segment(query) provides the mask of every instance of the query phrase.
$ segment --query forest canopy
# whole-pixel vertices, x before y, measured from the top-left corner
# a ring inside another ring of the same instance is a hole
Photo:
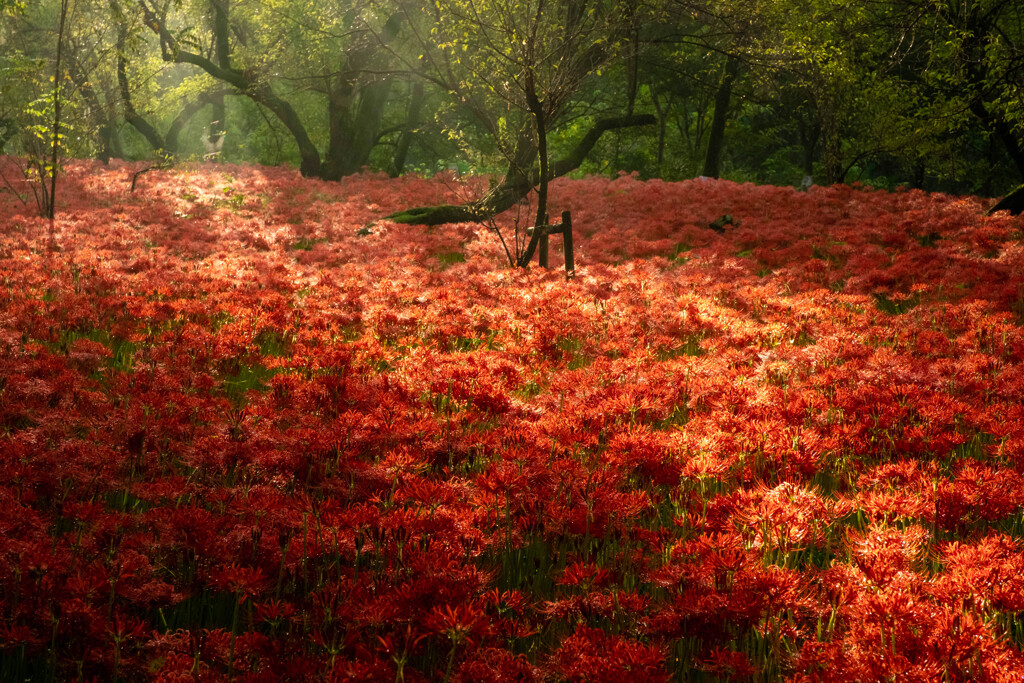
[[[367,169],[391,174],[448,172],[501,174],[505,182],[473,211],[498,210],[545,180],[560,175],[635,172],[642,178],[683,179],[700,175],[781,185],[846,182],[990,195],[1005,194],[1024,178],[1024,5],[1008,0],[885,0],[869,3],[828,0],[530,0],[522,3],[503,0],[333,0],[0,0],[0,154],[46,159],[55,136],[54,109],[61,108],[55,139],[63,157],[164,161],[213,157],[225,161],[297,165],[305,176],[333,180]]]

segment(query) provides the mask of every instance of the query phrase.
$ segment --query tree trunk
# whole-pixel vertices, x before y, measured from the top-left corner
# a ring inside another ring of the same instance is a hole
[[[414,134],[415,129],[418,124],[422,108],[425,100],[424,91],[424,85],[422,81],[413,82],[411,97],[405,125],[398,142],[390,169],[388,174],[393,178],[401,175],[403,171]]]
[[[213,77],[232,86],[273,113],[290,132],[297,145],[301,160],[300,171],[305,177],[319,177],[321,166],[320,154],[310,138],[296,111],[288,102],[275,95],[269,84],[259,78],[258,74],[233,68],[223,68],[205,57],[185,50],[170,32],[155,10],[143,0],[139,0],[139,5],[143,11],[146,25],[160,37],[162,59],[167,62],[191,64],[203,70]]]
[[[181,131],[192,117],[209,104],[224,100],[226,93],[222,90],[209,93],[205,93],[186,103],[171,123],[164,138],[164,150],[170,154],[176,154],[178,150],[178,139]]]
[[[229,25],[228,21],[229,9],[229,0],[211,0],[215,45],[215,55],[219,66],[223,69],[230,69]],[[219,150],[222,146],[221,138],[226,128],[226,108],[224,95],[222,91],[211,99],[212,108],[207,139],[209,149]]]
[[[125,121],[137,130],[149,143],[153,149],[159,151],[165,149],[165,143],[163,139],[152,125],[136,111],[132,102],[130,87],[127,75],[127,66],[126,47],[127,29],[122,23],[119,27],[117,42],[117,75]]]
[[[549,174],[549,164],[547,144],[547,131],[544,107],[535,90],[532,71],[527,71],[526,99],[530,110],[534,118],[537,143],[537,154],[539,161],[537,213],[534,224],[536,227],[524,251],[518,255],[517,266],[522,267],[527,267],[544,232],[539,228],[546,223]]]
[[[351,103],[348,90],[334,89],[328,95],[328,145],[320,172],[320,176],[327,180],[339,180],[343,175],[343,167],[345,156],[351,145],[350,134],[351,125],[350,116]]]
[[[378,141],[378,132],[380,131],[385,109],[392,89],[392,80],[378,80],[364,86],[360,91],[360,100],[352,136],[352,147],[347,159],[347,163],[343,165],[345,175],[359,172],[370,163],[371,154]]]
[[[86,73],[78,62],[72,61],[68,69],[69,74],[87,105],[92,123],[96,128],[96,133],[99,148],[95,157],[104,164],[108,164],[110,159],[115,156],[115,146],[116,129],[108,107],[103,106],[96,91]]]
[[[992,22],[994,14],[982,14],[980,3],[966,3],[962,6],[953,5],[959,11],[965,11],[964,17],[960,18],[955,15],[950,16],[949,21],[955,25],[959,20],[963,21],[968,39],[963,48],[965,54],[969,57],[965,74],[970,88],[970,108],[972,112],[990,132],[998,136],[1022,177],[1024,179],[1024,142],[1013,124],[1004,113],[986,106],[984,99],[986,93],[990,93],[993,87],[985,56],[988,41],[996,34],[997,28]]]
[[[358,172],[369,163],[371,153],[378,140],[378,134],[391,87],[391,81],[381,80],[364,85],[359,91],[357,107],[352,98],[354,84],[348,82],[331,94],[329,101],[329,143],[321,175],[324,179],[333,180]]]
[[[808,188],[813,184],[813,179],[814,161],[817,148],[817,144],[820,137],[821,129],[820,124],[808,122],[804,117],[800,117],[798,124],[802,150],[802,158],[803,178],[801,182],[801,187]]]
[[[723,77],[716,94],[712,124],[710,129],[708,146],[702,175],[712,178],[720,178],[721,155],[724,144],[724,135],[728,117],[728,110],[730,102],[733,83],[739,71],[740,64],[738,60],[729,56]]]
[[[540,171],[535,166],[528,173],[523,170],[525,165],[513,160],[503,182],[492,189],[478,200],[464,205],[442,205],[419,207],[398,212],[385,218],[398,223],[429,225],[460,222],[479,222],[484,221],[516,205],[539,183]],[[559,177],[577,169],[603,134],[607,131],[630,127],[653,125],[658,122],[652,115],[643,114],[598,120],[569,155],[550,164],[548,180]],[[535,148],[529,161],[531,167],[537,157]]]
[[[926,167],[922,159],[916,159],[913,165],[913,187],[917,189],[925,189],[926,177]]]
[[[1024,179],[1024,144],[1014,133],[1013,129],[1002,116],[997,115],[988,110],[977,96],[971,103],[971,110],[988,130],[999,138],[1008,154]]]
[[[998,117],[993,124],[993,128],[1003,143],[1006,151],[1014,163],[1021,177],[1024,178],[1024,144],[1004,118]]]
[[[46,199],[44,208],[51,225],[51,232],[55,215],[56,191],[60,145],[61,114],[64,100],[62,90],[63,83],[62,60],[62,55],[65,38],[66,21],[69,9],[69,0],[62,0],[60,14],[56,56],[54,83],[54,114],[52,134],[52,153],[50,163],[49,176],[50,186],[48,196],[45,190],[45,176],[41,176],[43,183],[43,195]]]
[[[657,115],[658,134],[656,159],[658,167],[660,170],[664,162],[664,154],[666,141],[667,123],[667,113],[668,103],[664,109],[659,102],[656,93],[652,93],[652,102]]]
[[[839,130],[838,117],[834,112],[828,111],[824,114],[821,126],[823,142],[823,150],[822,155],[826,184],[843,183],[844,175],[842,161],[842,143]]]

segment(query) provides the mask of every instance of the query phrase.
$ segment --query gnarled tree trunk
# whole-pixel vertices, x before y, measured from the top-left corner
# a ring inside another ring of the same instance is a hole
[[[522,163],[512,163],[502,183],[494,187],[478,200],[462,205],[441,205],[418,207],[401,211],[386,217],[393,222],[423,225],[435,225],[457,222],[477,222],[484,221],[514,206],[529,194],[540,181],[540,170],[534,165],[537,155],[536,146],[527,147],[521,144],[517,149],[516,156],[527,159]],[[598,120],[568,156],[554,161],[549,165],[548,180],[562,176],[578,168],[602,135],[607,131],[636,126],[654,125],[657,121],[654,116],[644,114],[602,119]]]
[[[354,85],[345,86],[342,92],[332,92],[329,97],[329,145],[323,164],[321,177],[328,180],[337,180],[344,176],[359,172],[365,166],[369,164],[371,152],[376,144],[391,86],[390,80],[379,80],[362,86],[358,92],[358,97],[353,97]]]
[[[156,3],[151,7],[143,0],[138,3],[143,12],[146,24],[160,39],[162,58],[168,62],[192,64],[212,76],[232,86],[275,114],[292,135],[300,154],[300,172],[307,177],[318,177],[321,169],[320,154],[310,138],[299,116],[290,103],[276,95],[268,83],[260,79],[258,74],[233,68],[225,68],[203,56],[184,49],[168,29],[158,13]]]

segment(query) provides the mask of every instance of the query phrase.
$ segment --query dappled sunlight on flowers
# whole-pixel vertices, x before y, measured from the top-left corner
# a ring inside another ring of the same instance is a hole
[[[7,194],[0,195],[0,440],[0,672],[11,678],[85,679],[566,681],[681,680],[1015,680],[1024,665],[1024,218],[984,214],[985,200],[912,192],[883,193],[842,186],[798,191],[726,182],[643,182],[629,176],[553,181],[550,202],[573,212],[577,273],[508,268],[494,232],[470,223],[425,228],[394,224],[384,216],[412,205],[460,201],[450,181],[364,175],[329,184],[275,168],[191,165],[145,174],[134,194],[127,191],[137,164],[70,162],[54,231]],[[495,220],[514,230],[514,211]],[[729,214],[724,232],[708,228]]]

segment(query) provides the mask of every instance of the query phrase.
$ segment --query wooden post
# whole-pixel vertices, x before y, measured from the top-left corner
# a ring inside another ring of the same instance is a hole
[[[561,229],[563,237],[563,245],[566,274],[567,279],[575,276],[575,271],[573,247],[573,237],[571,219],[571,213],[568,211],[563,211],[562,216],[562,224]]]
[[[544,225],[534,228],[542,231],[539,241],[539,266],[543,268],[548,268],[549,262],[548,254],[549,252],[548,215],[545,215],[544,220]]]

